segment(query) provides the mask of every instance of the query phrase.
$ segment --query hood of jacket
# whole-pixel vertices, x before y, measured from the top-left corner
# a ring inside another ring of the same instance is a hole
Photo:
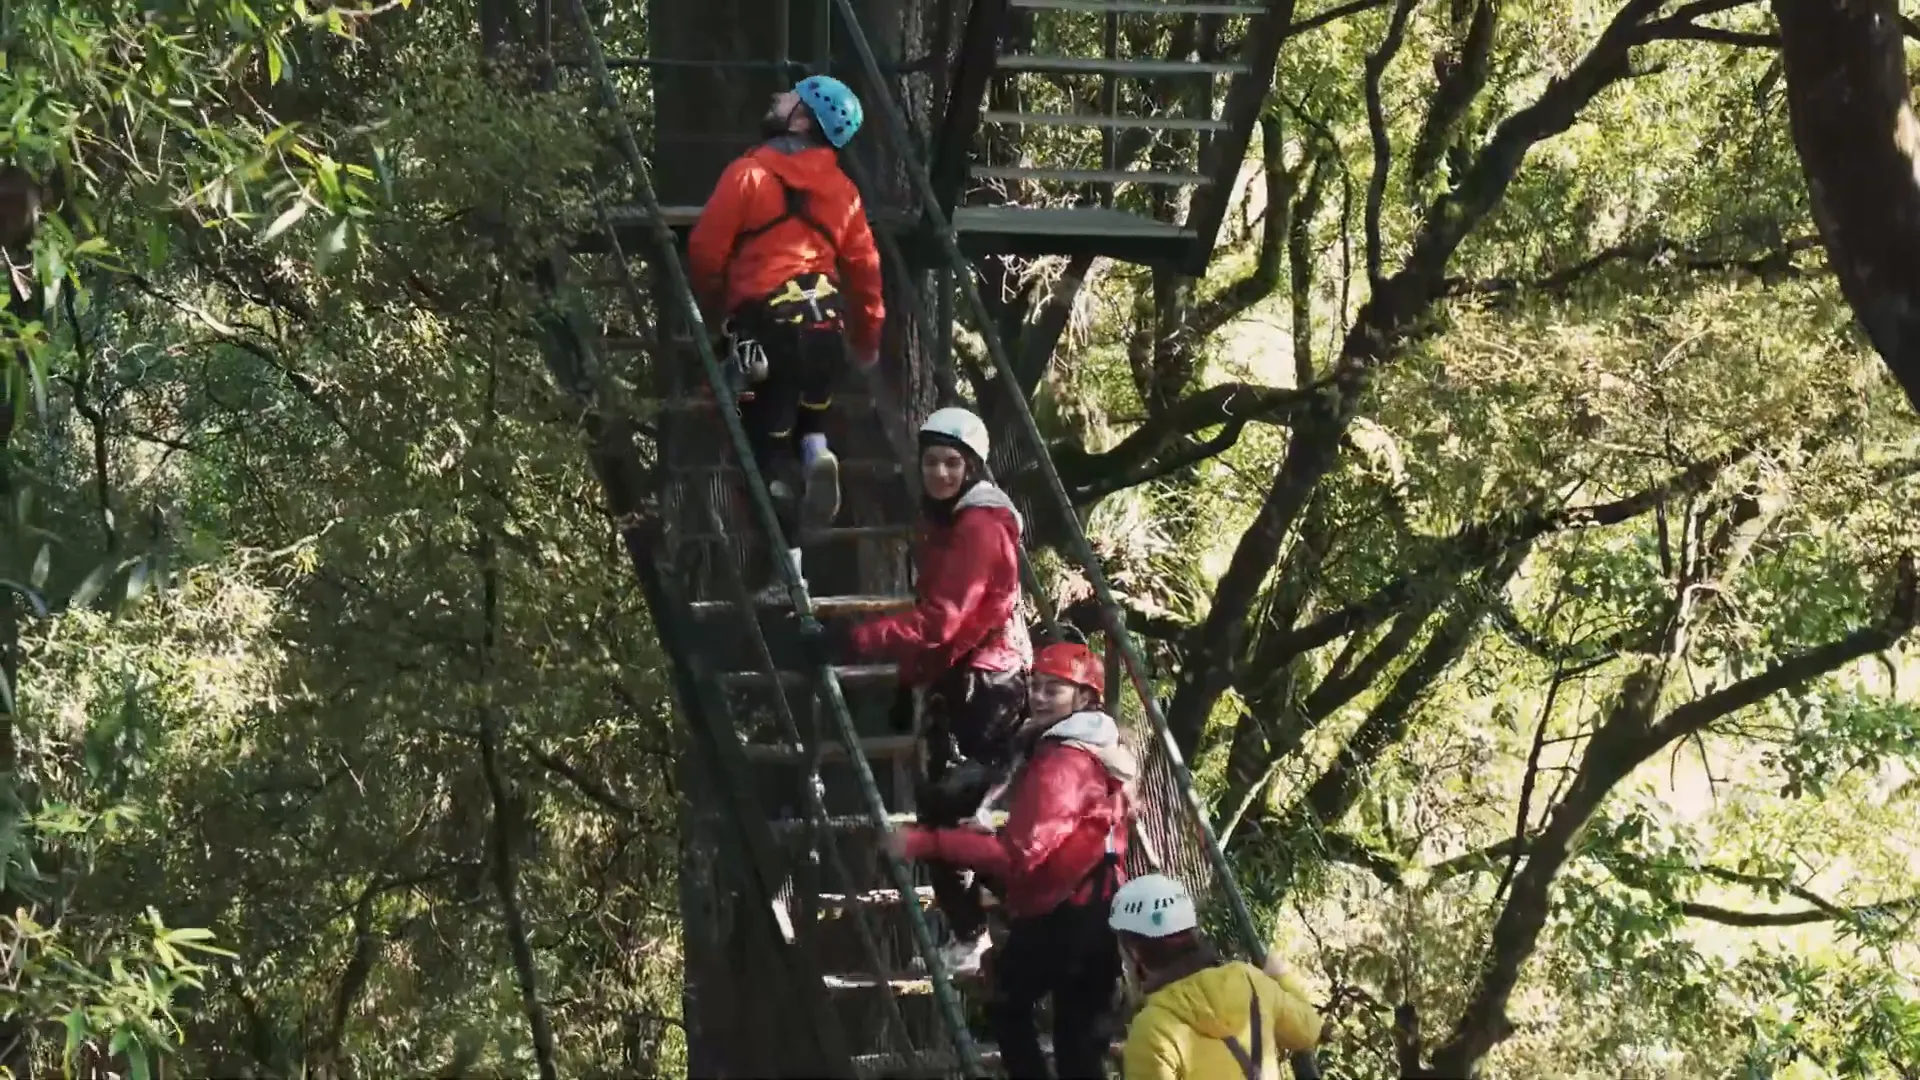
[[[1117,722],[1101,710],[1087,710],[1071,714],[1042,732],[1040,738],[1055,740],[1084,749],[1099,759],[1118,781],[1129,785],[1138,777],[1137,757],[1123,744]]]
[[[1317,1045],[1324,1023],[1298,982],[1274,980],[1259,969],[1242,962],[1214,963],[1163,983],[1153,990],[1130,1028],[1128,1052],[1132,1056],[1136,1039],[1151,1051],[1165,1049],[1185,1061],[1189,1076],[1237,1076],[1241,1074],[1224,1040],[1234,1038],[1248,1054],[1259,1054],[1262,1076],[1280,1077],[1285,1054]],[[1254,1013],[1260,1014],[1263,1030],[1256,1050],[1252,1032]]]
[[[983,480],[973,485],[959,496],[954,506],[954,513],[970,509],[999,509],[1007,511],[1014,521],[1017,537],[1024,537],[1024,519],[1007,494],[991,482]]]
[[[827,192],[836,191],[849,182],[840,167],[837,155],[832,149],[793,135],[785,135],[769,140],[750,153],[759,165],[776,176],[789,187],[797,190]]]
[[[1248,977],[1249,969],[1243,964],[1213,963],[1161,987],[1152,994],[1153,1005],[1166,1010],[1176,1020],[1206,1038],[1223,1040],[1246,1030],[1258,983]]]

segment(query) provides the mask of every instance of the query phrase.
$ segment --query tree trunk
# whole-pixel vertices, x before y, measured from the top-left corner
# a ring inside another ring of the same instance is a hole
[[[1920,407],[1920,160],[1920,126],[1911,107],[1902,31],[1893,0],[1774,0],[1772,7],[1780,26],[1791,130],[1809,185],[1813,215],[1846,297],[1872,343],[1916,407]]]

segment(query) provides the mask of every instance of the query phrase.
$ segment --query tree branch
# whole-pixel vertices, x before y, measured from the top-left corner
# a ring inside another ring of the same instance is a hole
[[[1350,0],[1350,2],[1334,7],[1310,17],[1290,24],[1286,36],[1288,41],[1299,35],[1341,19],[1386,5],[1391,0]]]
[[[1416,0],[1397,0],[1387,30],[1379,47],[1368,55],[1365,62],[1365,100],[1372,145],[1372,169],[1367,190],[1363,222],[1365,238],[1368,281],[1377,289],[1382,279],[1381,206],[1391,167],[1391,147],[1382,100],[1381,83],[1384,73],[1401,46],[1407,21]]]
[[[1768,281],[1800,276],[1800,271],[1793,265],[1792,256],[1818,246],[1818,237],[1807,236],[1787,240],[1779,249],[1751,258],[1698,255],[1698,245],[1690,247],[1666,238],[1632,241],[1614,245],[1542,278],[1525,281],[1510,276],[1469,281],[1459,277],[1447,279],[1442,289],[1447,297],[1485,296],[1508,297],[1527,290],[1562,295],[1587,278],[1617,263],[1661,264],[1687,271],[1712,272],[1744,272]]]
[[[1662,483],[1612,502],[1528,513],[1516,519],[1497,519],[1468,526],[1423,559],[1418,565],[1361,600],[1328,613],[1287,636],[1284,646],[1295,656],[1376,623],[1404,605],[1435,578],[1464,566],[1484,565],[1510,545],[1528,543],[1550,533],[1575,528],[1596,528],[1619,524],[1644,514],[1672,498],[1701,491],[1710,486],[1726,469],[1754,454],[1758,444],[1746,443],[1695,463]],[[1269,662],[1280,662],[1277,651]]]
[[[1491,73],[1491,57],[1499,7],[1493,0],[1476,0],[1463,34],[1458,24],[1459,8],[1455,8],[1454,38],[1436,61],[1437,85],[1429,101],[1428,112],[1410,154],[1407,171],[1409,188],[1418,194],[1437,170],[1447,146],[1453,142],[1461,121],[1485,87]]]
[[[1405,668],[1341,750],[1336,759],[1311,786],[1301,801],[1286,816],[1289,820],[1310,821],[1326,827],[1342,819],[1360,794],[1366,774],[1384,753],[1403,738],[1414,717],[1416,706],[1470,645],[1485,616],[1490,599],[1503,591],[1526,557],[1530,545],[1522,543],[1508,550],[1497,565],[1487,570],[1473,588],[1479,595],[1461,596],[1411,664]]]
[[[1299,389],[1235,382],[1218,384],[1182,398],[1150,418],[1109,451],[1090,455],[1067,443],[1054,446],[1055,465],[1074,502],[1082,505],[1144,481],[1167,451],[1182,447],[1182,441],[1211,427],[1252,423],[1282,423],[1311,402],[1318,387]],[[1189,458],[1177,467],[1185,467],[1225,450],[1232,442],[1228,440],[1207,454]]]
[[[1794,688],[1857,659],[1893,646],[1920,621],[1920,591],[1917,591],[1913,555],[1904,556],[1898,568],[1894,600],[1888,617],[1829,644],[1795,654],[1754,675],[1677,707],[1653,725],[1645,737],[1652,746],[1648,754],[1676,740],[1701,732],[1714,722],[1787,689]]]
[[[1553,80],[1534,102],[1503,121],[1454,189],[1438,199],[1424,216],[1404,267],[1377,287],[1346,336],[1331,379],[1332,390],[1297,418],[1287,451],[1260,506],[1216,586],[1207,619],[1186,645],[1187,655],[1207,660],[1184,667],[1166,720],[1182,752],[1192,752],[1219,697],[1231,683],[1233,660],[1242,654],[1247,615],[1293,527],[1322,480],[1337,463],[1341,440],[1371,382],[1372,369],[1396,356],[1413,328],[1427,317],[1440,294],[1447,265],[1463,241],[1503,199],[1531,146],[1570,128],[1581,109],[1609,85],[1628,75],[1633,30],[1658,10],[1664,0],[1627,0],[1593,47],[1564,77]]]
[[[1434,1067],[1445,1075],[1470,1076],[1486,1053],[1512,1030],[1505,1009],[1525,961],[1533,954],[1548,914],[1554,880],[1576,851],[1579,835],[1616,786],[1671,742],[1698,732],[1727,715],[1891,646],[1910,631],[1920,617],[1920,589],[1916,588],[1914,561],[1911,553],[1900,559],[1891,606],[1882,618],[1832,643],[1797,653],[1762,672],[1676,708],[1654,724],[1646,722],[1665,683],[1663,663],[1651,664],[1628,679],[1607,719],[1593,735],[1566,796],[1531,844],[1529,857],[1497,919],[1481,978],[1447,1043],[1435,1054]]]

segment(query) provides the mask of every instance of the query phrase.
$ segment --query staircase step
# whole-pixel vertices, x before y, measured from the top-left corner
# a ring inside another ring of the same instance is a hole
[[[679,412],[714,411],[717,401],[710,393],[686,397],[645,399],[645,404],[660,411]],[[871,395],[863,393],[836,394],[831,405],[836,410],[873,410],[873,400]]]
[[[1092,113],[1037,113],[989,110],[981,115],[985,123],[1015,126],[1044,126],[1078,128],[1105,128],[1174,131],[1227,131],[1232,126],[1224,120],[1171,117],[1114,116]]]
[[[833,669],[842,683],[865,684],[879,682],[891,683],[897,680],[898,667],[893,664],[859,664],[855,665],[835,665]],[[773,676],[763,671],[727,672],[721,676],[722,683],[730,687],[763,687],[773,684]],[[810,684],[813,675],[809,672],[784,670],[777,673],[781,685],[792,688],[799,688]]]
[[[877,977],[869,973],[824,974],[821,979],[828,990],[843,992],[875,989],[883,984]],[[896,996],[913,996],[931,994],[932,984],[930,977],[895,974],[887,978],[884,983]]]
[[[880,614],[909,610],[914,606],[914,597],[906,595],[890,596],[844,595],[840,596],[815,596],[811,598],[814,614],[823,618]],[[739,607],[733,600],[705,600],[692,602],[688,606],[695,617],[734,613]],[[756,606],[762,610],[778,609],[788,606],[784,594],[778,599],[756,597]]]
[[[829,829],[836,832],[870,832],[876,829],[871,818],[862,814],[829,817],[827,824]],[[769,828],[777,835],[788,835],[806,830],[812,824],[808,818],[777,818],[769,821]],[[915,824],[920,820],[914,813],[888,813],[887,823],[892,829]],[[989,822],[996,828],[1004,827],[1008,812],[1001,810],[989,813]]]
[[[843,458],[838,462],[841,475],[856,474],[877,477],[901,475],[901,464],[896,460],[869,458]],[[741,471],[738,465],[728,462],[715,463],[714,462],[672,466],[664,471],[678,475],[713,475],[717,474],[738,475]]]
[[[802,534],[801,541],[805,545],[873,539],[910,539],[915,531],[915,525],[897,524],[859,526],[839,526]],[[696,543],[734,545],[738,540],[738,536],[709,530],[683,533],[687,542]]]
[[[823,916],[832,917],[842,914],[855,907],[876,907],[895,906],[901,903],[900,890],[887,888],[871,890],[855,894],[850,899],[847,894],[835,893],[818,893],[818,907]],[[915,889],[915,899],[923,909],[932,905],[934,898],[931,886],[920,886]]]
[[[863,814],[832,816],[827,819],[827,827],[834,832],[853,833],[875,831],[875,826],[871,819]],[[777,835],[789,835],[807,830],[812,824],[808,818],[777,818],[769,821],[769,828]],[[896,828],[917,823],[917,815],[909,813],[889,813],[887,820],[888,826]]]
[[[1261,15],[1268,9],[1257,3],[1215,2],[1211,0],[1194,0],[1190,3],[1179,0],[1011,0],[1010,6],[1015,9],[1090,12],[1109,14],[1129,13],[1162,14],[1173,16],[1196,15]]]
[[[912,734],[863,737],[860,742],[863,755],[872,759],[890,759],[915,754],[919,747],[919,739]],[[805,754],[804,748],[792,745],[758,743],[745,746],[746,755],[751,760],[761,762],[799,762]],[[845,744],[836,739],[824,743],[821,752],[821,759],[826,762],[845,761],[847,757]]]
[[[898,1078],[902,1080],[951,1076],[959,1069],[957,1058],[950,1048],[911,1051],[904,1054],[872,1054],[856,1056],[853,1060],[856,1077],[863,1078]],[[1002,1056],[997,1046],[989,1044],[977,1044],[982,1064],[991,1070],[1001,1067]],[[1115,1066],[1115,1075],[1119,1072],[1118,1066],[1123,1056],[1125,1041],[1123,1037],[1113,1041],[1109,1048],[1109,1063]],[[1044,1033],[1040,1038],[1043,1053],[1052,1058],[1052,1037]]]
[[[1108,74],[1123,77],[1148,78],[1227,74],[1232,75],[1244,74],[1249,70],[1245,64],[1227,62],[1171,61],[1151,59],[1087,57],[1037,54],[1005,54],[996,59],[996,72],[1028,72],[1066,74]]]
[[[1085,170],[991,166],[974,166],[971,170],[973,176],[998,179],[1104,184],[1148,184],[1162,186],[1203,186],[1211,183],[1210,177],[1197,173],[1169,173],[1141,170]]]

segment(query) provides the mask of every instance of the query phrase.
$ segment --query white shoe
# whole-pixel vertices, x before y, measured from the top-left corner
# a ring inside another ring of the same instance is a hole
[[[791,607],[791,595],[784,575],[777,566],[771,582],[755,596],[755,605],[761,607]],[[792,566],[795,576],[801,577],[804,585],[801,549],[790,549],[786,556]]]
[[[992,946],[990,934],[983,932],[972,939],[954,939],[941,946],[939,951],[942,962],[950,977],[965,977],[979,974],[985,956]]]
[[[805,488],[801,503],[802,533],[817,532],[831,527],[840,507],[839,461],[831,449],[822,449],[805,469]]]

